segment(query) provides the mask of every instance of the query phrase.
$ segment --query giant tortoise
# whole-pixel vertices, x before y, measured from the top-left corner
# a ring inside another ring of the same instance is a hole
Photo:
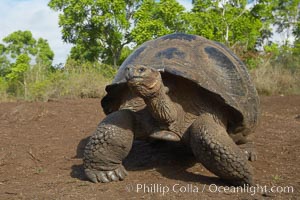
[[[257,123],[259,114],[259,100],[256,89],[251,81],[246,68],[242,61],[222,44],[194,35],[175,33],[146,42],[134,51],[123,63],[119,69],[112,83],[106,87],[107,94],[101,102],[104,111],[107,116],[98,126],[96,131],[90,138],[85,148],[83,161],[86,176],[93,182],[106,182],[123,180],[127,174],[122,162],[132,148],[133,140],[140,140],[150,138],[173,141],[181,141],[186,147],[191,149],[196,159],[217,176],[233,185],[253,184],[253,171],[248,160],[256,160],[256,155],[248,136],[252,133]]]

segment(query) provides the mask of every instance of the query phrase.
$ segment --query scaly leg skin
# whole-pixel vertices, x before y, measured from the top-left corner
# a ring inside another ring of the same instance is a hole
[[[114,181],[123,180],[127,174],[127,172],[123,166],[122,161],[128,154],[132,146],[134,136],[133,129],[134,118],[132,112],[128,110],[120,110],[109,115],[99,124],[97,129],[90,139],[84,150],[84,157],[83,161],[84,163],[85,173],[89,180],[93,182],[102,182],[104,183]]]
[[[222,125],[215,121],[214,117],[210,114],[203,114],[190,126],[190,144],[193,152],[197,159],[209,170],[227,182],[233,185],[241,185],[246,184],[253,185],[252,174],[252,169],[247,160],[244,153],[242,151],[232,140],[227,133],[225,129]]]

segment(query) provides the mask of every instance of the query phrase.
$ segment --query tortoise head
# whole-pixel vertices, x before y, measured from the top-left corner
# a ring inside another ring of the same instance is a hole
[[[131,65],[126,67],[126,72],[125,76],[129,87],[130,88],[139,96],[144,97],[148,97],[155,96],[158,92],[162,85],[162,81],[161,76],[159,70],[149,67],[142,65]]]

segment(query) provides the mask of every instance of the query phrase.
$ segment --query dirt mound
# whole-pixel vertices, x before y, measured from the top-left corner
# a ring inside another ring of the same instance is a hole
[[[83,174],[82,163],[82,150],[88,138],[104,116],[100,104],[100,99],[67,100],[44,103],[40,102],[30,103],[26,102],[6,103],[0,103],[0,199],[102,199],[106,197],[112,199],[159,199],[163,197],[167,199],[194,199],[195,197],[203,199],[297,199],[300,195],[300,172],[299,167],[300,155],[300,96],[278,97],[263,97],[261,122],[256,131],[254,140],[259,154],[258,161],[252,163],[255,170],[255,181],[259,185],[255,188],[245,188],[239,191],[228,188],[215,176],[210,173],[200,164],[196,163],[191,153],[180,145],[166,142],[146,142],[136,141],[130,154],[124,163],[130,174],[125,181],[106,184],[95,184],[88,182]],[[273,192],[265,192],[263,188],[268,190]]]

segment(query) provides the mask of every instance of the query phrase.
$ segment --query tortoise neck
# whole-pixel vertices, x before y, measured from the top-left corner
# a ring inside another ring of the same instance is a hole
[[[152,116],[161,124],[162,128],[177,132],[175,125],[177,121],[177,110],[176,105],[172,102],[170,98],[166,93],[166,89],[162,86],[156,94],[150,97],[144,99],[145,102]]]

